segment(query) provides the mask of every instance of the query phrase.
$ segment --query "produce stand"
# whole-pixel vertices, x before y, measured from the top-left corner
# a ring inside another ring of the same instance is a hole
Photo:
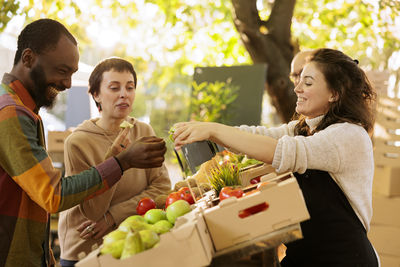
[[[173,229],[162,235],[158,246],[139,253],[123,260],[115,259],[110,255],[101,255],[98,249],[91,253],[76,265],[81,267],[124,266],[172,266],[180,265],[193,267],[198,266],[280,266],[276,254],[277,248],[280,244],[290,242],[302,238],[300,223],[310,218],[306,207],[303,196],[297,182],[292,173],[284,173],[259,186],[253,185],[248,189],[259,188],[254,192],[241,198],[229,198],[218,202],[214,195],[211,191],[207,192],[203,198],[194,205],[192,211],[178,218]],[[261,203],[267,203],[267,208],[243,217],[239,215],[241,211],[257,206]],[[252,257],[261,255],[261,259],[253,264]]]

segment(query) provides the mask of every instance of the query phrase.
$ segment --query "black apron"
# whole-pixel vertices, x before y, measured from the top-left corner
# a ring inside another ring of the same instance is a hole
[[[281,261],[281,266],[347,266],[351,267],[366,266],[374,267],[379,265],[372,246],[368,239],[365,229],[349,203],[343,192],[327,172],[316,170],[308,170],[303,174],[294,174],[303,193],[304,197],[311,219],[301,223],[301,227],[304,238],[287,244],[286,257]]]

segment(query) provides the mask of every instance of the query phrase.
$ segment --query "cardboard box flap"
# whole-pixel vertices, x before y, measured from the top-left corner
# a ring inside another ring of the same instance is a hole
[[[177,240],[184,240],[191,236],[194,230],[195,232],[196,228],[196,224],[186,223],[176,228],[172,228],[170,232],[172,237],[173,237]],[[183,220],[185,220],[184,217]],[[161,236],[162,238],[162,235]]]

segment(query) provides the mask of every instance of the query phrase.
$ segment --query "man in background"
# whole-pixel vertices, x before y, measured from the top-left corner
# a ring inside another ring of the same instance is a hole
[[[312,56],[312,55],[314,51],[312,50],[308,50],[304,51],[301,51],[296,54],[293,59],[291,63],[291,70],[290,77],[293,82],[295,86],[297,86],[300,80],[300,76],[306,62],[309,57]]]

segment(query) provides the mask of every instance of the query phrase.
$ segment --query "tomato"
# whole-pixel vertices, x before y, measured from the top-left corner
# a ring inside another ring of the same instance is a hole
[[[269,206],[269,204],[265,202],[258,204],[254,206],[250,207],[246,209],[245,210],[252,214],[253,214],[266,210]]]
[[[240,212],[239,210],[239,215],[237,215],[241,218],[245,218],[251,215],[251,213],[245,210],[241,210]]]
[[[244,218],[257,213],[261,212],[265,210],[269,207],[269,204],[265,202],[258,204],[249,208],[239,211],[239,215],[237,215],[241,218]]]
[[[234,197],[238,198],[242,197],[243,194],[243,190],[239,187],[235,187],[227,186],[222,188],[219,194],[219,197],[220,201],[221,201],[230,197]]]
[[[256,184],[260,182],[261,176],[257,176],[259,177],[256,177],[250,180],[250,184]]]
[[[143,197],[138,203],[136,209],[137,214],[140,215],[144,215],[147,211],[151,209],[155,209],[156,207],[156,205],[155,201],[148,197]]]
[[[194,204],[195,202],[191,193],[190,189],[187,187],[183,187],[178,190],[178,193],[180,193],[181,199],[185,200],[190,204]]]
[[[181,194],[178,192],[173,192],[169,194],[166,200],[165,208],[169,207],[168,206],[176,201],[181,199]]]

